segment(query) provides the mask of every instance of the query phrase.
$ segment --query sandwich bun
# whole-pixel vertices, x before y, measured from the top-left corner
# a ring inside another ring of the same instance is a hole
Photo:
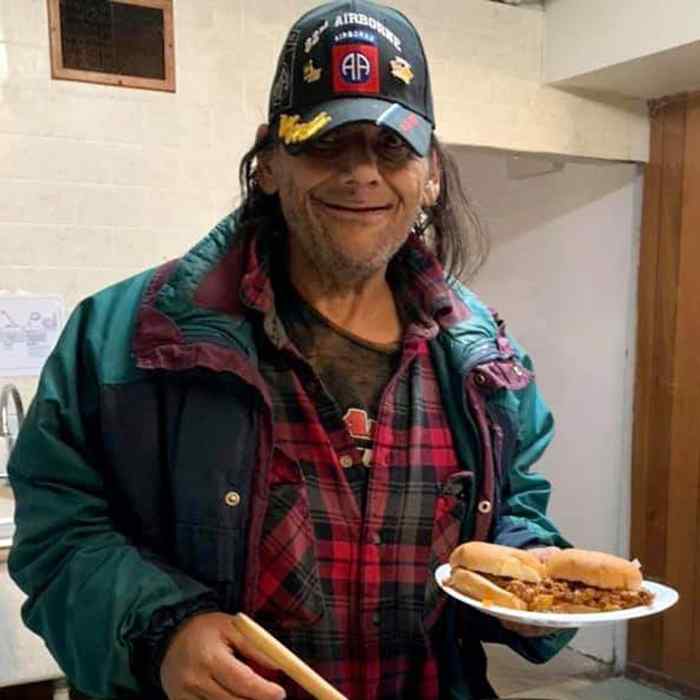
[[[557,551],[550,556],[546,563],[546,575],[552,579],[579,582],[601,589],[638,591],[641,587],[642,577],[639,564],[607,553],[577,549],[573,548]]]
[[[462,594],[480,601],[487,605],[491,604],[519,610],[527,610],[527,605],[524,601],[475,572],[462,568],[453,568],[445,584]]]
[[[546,576],[545,567],[539,559],[529,552],[510,547],[484,542],[475,541],[464,543],[456,547],[450,555],[449,563],[453,571],[459,568],[492,575],[517,579],[534,583],[538,583]]]

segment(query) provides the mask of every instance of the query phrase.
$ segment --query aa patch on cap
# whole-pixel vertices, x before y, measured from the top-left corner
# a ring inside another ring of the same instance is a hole
[[[332,52],[333,89],[335,93],[347,93],[378,94],[380,89],[379,55],[377,47],[369,44],[342,44],[333,47]]]

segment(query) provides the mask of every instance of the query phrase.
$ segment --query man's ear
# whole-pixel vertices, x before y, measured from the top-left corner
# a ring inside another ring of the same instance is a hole
[[[437,203],[440,193],[440,172],[439,161],[437,152],[433,149],[429,156],[430,161],[429,178],[426,184],[422,200],[422,206],[429,209]]]
[[[437,203],[441,190],[441,165],[437,150],[433,148],[430,155],[430,178],[433,185],[435,200],[433,204]]]
[[[255,175],[258,183],[265,194],[271,195],[276,193],[278,189],[277,183],[274,174],[274,167],[273,162],[275,153],[274,146],[261,150],[256,157],[256,164]],[[268,139],[269,131],[269,127],[266,123],[258,127],[256,135],[256,144]]]

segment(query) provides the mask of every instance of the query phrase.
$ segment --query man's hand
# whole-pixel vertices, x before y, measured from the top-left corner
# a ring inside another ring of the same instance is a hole
[[[161,666],[160,675],[162,687],[170,700],[282,700],[286,695],[282,687],[264,679],[236,657],[239,653],[264,666],[272,666],[269,659],[252,648],[231,624],[231,616],[221,613],[205,613],[186,620],[176,631],[169,645]]]
[[[521,636],[530,638],[544,636],[560,631],[559,628],[542,627],[524,624],[506,620],[500,620],[503,627]],[[537,557],[544,564],[554,552],[559,551],[559,547],[541,547],[529,549],[527,551]]]
[[[501,624],[504,628],[521,636],[529,638],[546,636],[553,633],[561,631],[559,628],[555,628],[523,624],[508,620],[500,620]]]

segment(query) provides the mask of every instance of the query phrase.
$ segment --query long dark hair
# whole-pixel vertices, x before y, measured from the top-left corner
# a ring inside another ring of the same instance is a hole
[[[477,214],[464,189],[456,162],[433,133],[431,140],[431,150],[436,152],[440,176],[440,194],[435,205],[425,210],[414,226],[413,233],[425,239],[434,251],[437,258],[447,273],[466,282],[472,279],[485,261],[489,251],[489,240]],[[246,152],[241,161],[239,169],[241,196],[240,213],[242,222],[261,217],[273,218],[283,225],[283,218],[278,195],[267,195],[261,188],[256,178],[257,155],[274,145],[270,130],[265,138],[258,141]]]

